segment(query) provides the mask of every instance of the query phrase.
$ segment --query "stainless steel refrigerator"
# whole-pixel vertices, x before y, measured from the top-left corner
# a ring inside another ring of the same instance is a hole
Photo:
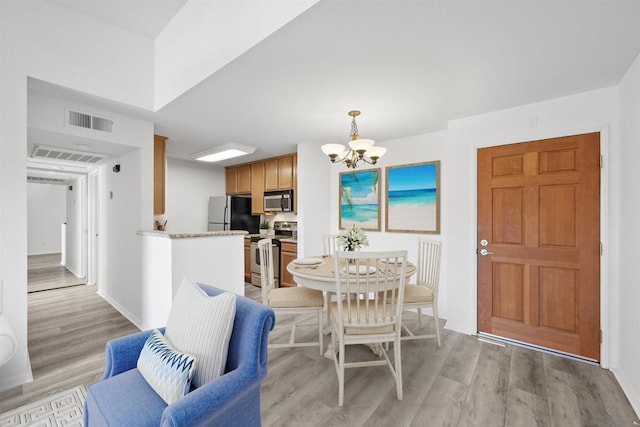
[[[208,231],[238,230],[243,230],[247,231],[251,234],[257,234],[260,221],[260,215],[251,215],[251,198],[240,196],[219,196],[217,197],[210,197],[209,201],[208,216]]]

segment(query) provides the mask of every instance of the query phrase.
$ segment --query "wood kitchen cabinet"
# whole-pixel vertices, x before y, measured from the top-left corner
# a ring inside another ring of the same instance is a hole
[[[237,175],[238,167],[227,167],[225,170],[225,191],[227,195],[232,195],[236,194],[237,190]]]
[[[293,183],[294,170],[293,166],[294,162],[294,156],[286,156],[278,159],[278,189],[282,190],[294,188]]]
[[[154,191],[153,195],[154,201],[154,214],[157,215],[164,214],[165,210],[165,192],[166,170],[166,140],[169,138],[159,135],[154,135]]]
[[[225,167],[225,186],[227,195],[238,195],[251,194],[252,198],[252,212],[254,215],[263,214],[263,196],[266,191],[270,191],[287,190],[291,189],[296,190],[297,184],[297,153],[287,155],[268,159],[229,167]],[[297,212],[297,191],[294,191],[294,212]]]
[[[253,215],[264,214],[264,206],[263,201],[265,182],[265,162],[257,162],[251,164],[251,206]]]
[[[250,164],[244,164],[239,166],[229,167],[225,168],[225,186],[227,195],[247,194],[251,193],[251,168]]]
[[[294,166],[296,154],[284,156],[265,160],[265,191],[271,191],[293,189],[294,187]]]
[[[280,260],[281,264],[280,277],[280,287],[292,287],[297,285],[293,279],[292,275],[286,270],[286,266],[291,262],[297,258],[297,243],[291,242],[284,242],[284,240],[281,244],[281,255]]]
[[[244,241],[244,278],[245,282],[250,283],[251,281],[251,267],[250,238],[245,236]]]

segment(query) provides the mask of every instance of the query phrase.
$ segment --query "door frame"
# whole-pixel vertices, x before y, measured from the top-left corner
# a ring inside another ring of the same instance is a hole
[[[100,272],[100,175],[98,170],[94,170],[88,174],[87,197],[87,215],[88,219],[87,252],[87,273],[86,278],[87,284],[94,284],[98,285],[98,291],[100,288],[100,282],[99,278]]]
[[[562,137],[595,132],[600,132],[600,154],[603,160],[600,172],[600,239],[602,246],[600,266],[600,327],[602,331],[602,341],[600,345],[600,367],[609,368],[611,339],[611,326],[609,321],[610,305],[610,256],[609,203],[610,199],[609,184],[609,125],[593,127],[589,126],[565,130],[539,130],[523,135],[516,135],[508,137],[500,137],[500,141],[494,141],[483,144],[473,144],[471,179],[473,187],[473,209],[471,214],[473,235],[470,237],[471,247],[476,248],[478,229],[478,222],[477,211],[478,207],[477,186],[478,182],[477,175],[478,149],[521,143],[545,139]],[[478,269],[477,258],[474,253],[473,274],[475,285],[473,289],[475,303],[473,309],[473,313],[475,324],[475,333],[478,334],[477,313],[477,305],[478,301],[477,284]]]

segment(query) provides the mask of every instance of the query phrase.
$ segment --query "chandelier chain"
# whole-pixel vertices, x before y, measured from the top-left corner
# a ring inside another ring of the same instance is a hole
[[[355,116],[353,116],[351,126],[351,131],[350,136],[351,140],[355,140],[358,139],[359,135],[358,134],[358,130],[356,122]]]

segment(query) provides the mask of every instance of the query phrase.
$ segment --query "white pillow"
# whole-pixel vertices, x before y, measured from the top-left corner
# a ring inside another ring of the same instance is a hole
[[[185,277],[173,301],[166,327],[165,335],[178,350],[192,354],[199,362],[192,382],[195,388],[209,382],[223,374],[226,364],[229,343],[235,317],[236,301],[236,295],[228,291],[212,297],[207,295],[196,283]]]
[[[171,344],[158,330],[154,330],[146,342],[140,354],[137,364],[137,368],[145,379],[154,390],[167,404],[171,404],[185,395],[189,392],[196,365],[195,358],[191,355],[175,351]]]

